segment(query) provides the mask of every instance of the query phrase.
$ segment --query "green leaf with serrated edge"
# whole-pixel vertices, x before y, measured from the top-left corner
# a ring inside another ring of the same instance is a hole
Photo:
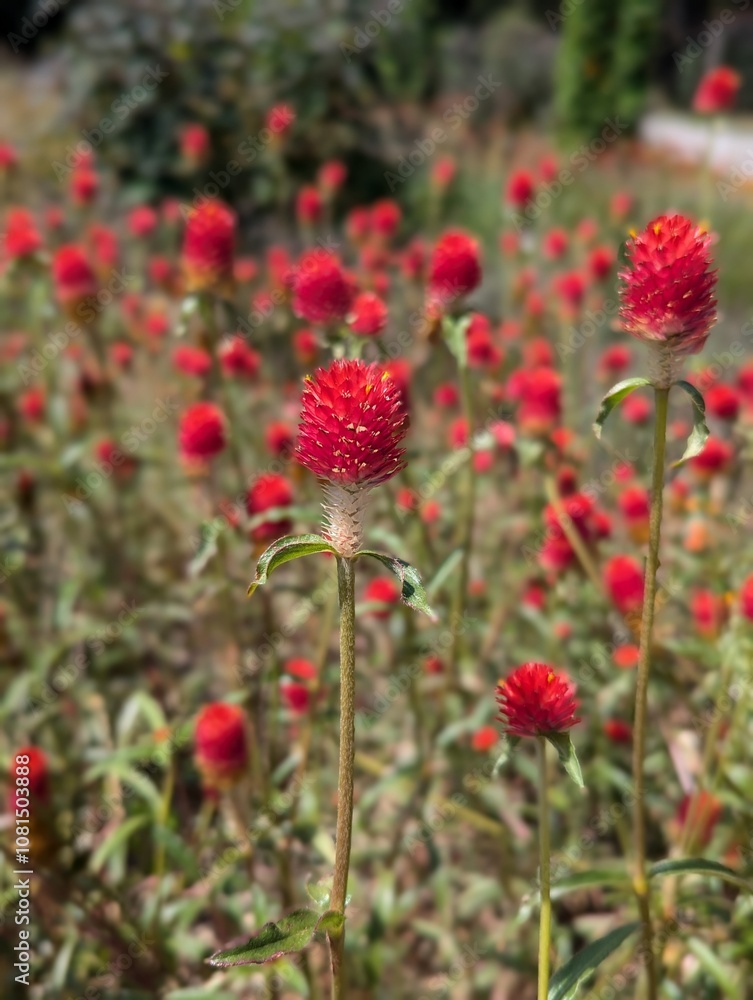
[[[503,736],[502,749],[495,763],[492,772],[492,777],[496,778],[501,770],[507,762],[520,741],[520,737]]]
[[[690,383],[682,379],[673,384],[683,389],[689,396],[693,405],[693,428],[687,442],[685,451],[680,459],[671,465],[674,469],[700,453],[705,445],[710,433],[705,421],[705,402],[701,393]]]
[[[471,319],[468,315],[458,319],[450,316],[445,316],[442,321],[442,333],[446,344],[460,368],[465,368],[467,364],[467,347],[466,332]]]
[[[328,877],[315,882],[311,882],[306,885],[306,892],[310,899],[323,911],[329,904],[333,881],[332,877]]]
[[[397,576],[401,585],[401,598],[406,605],[425,614],[434,621],[439,620],[428,604],[426,596],[420,576],[417,570],[407,562],[397,557],[371,550],[360,550],[355,557],[367,556],[377,559]]]
[[[228,949],[218,951],[207,960],[208,964],[221,968],[244,965],[266,964],[286,955],[301,951],[311,942],[321,915],[316,911],[308,909],[299,909],[278,921],[265,924],[260,931],[244,944]]]
[[[563,966],[554,973],[550,982],[547,1000],[575,1000],[579,987],[598,967],[606,959],[632,935],[638,930],[640,925],[637,921],[615,929],[596,941],[592,942],[575,955]]]
[[[619,382],[610,389],[603,398],[595,421],[593,425],[593,430],[597,439],[601,438],[604,423],[614,408],[635,389],[651,385],[651,381],[643,377],[636,377]]]
[[[336,933],[341,931],[345,923],[345,915],[339,912],[330,910],[324,913],[321,917],[315,930],[325,932],[332,932]]]
[[[547,740],[556,748],[560,761],[568,774],[578,787],[583,788],[584,784],[581,769],[569,732],[563,733],[553,733],[545,734]]]
[[[275,569],[287,562],[307,555],[325,552],[336,554],[334,547],[324,538],[315,534],[307,534],[298,536],[287,536],[276,541],[269,546],[258,560],[255,579],[250,585],[247,592],[250,597],[257,587],[266,583],[269,575]]]
[[[691,858],[687,859],[664,860],[652,865],[647,873],[649,878],[660,876],[677,876],[688,874],[706,875],[712,877],[717,877],[751,891],[753,886],[732,869],[718,862],[703,858]]]

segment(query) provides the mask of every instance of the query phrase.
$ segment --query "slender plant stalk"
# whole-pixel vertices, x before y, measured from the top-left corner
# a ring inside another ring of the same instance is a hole
[[[463,617],[465,611],[474,523],[476,487],[476,475],[473,460],[473,448],[468,460],[458,520],[458,544],[462,554],[456,589],[453,596],[451,620],[452,642],[449,655],[448,676],[449,681],[456,681],[458,677],[458,662],[463,631],[458,626]],[[467,426],[470,444],[472,443],[474,430],[472,385],[470,371],[467,364],[459,365],[459,373],[462,407]]]
[[[648,556],[645,573],[644,596],[641,624],[634,725],[633,774],[635,800],[633,816],[633,836],[635,848],[634,888],[638,902],[642,927],[643,952],[645,957],[649,1000],[657,1000],[658,994],[657,966],[653,948],[653,934],[647,868],[645,788],[644,766],[647,718],[647,698],[650,669],[651,643],[657,587],[663,501],[664,472],[669,388],[655,386],[655,424]]]
[[[542,736],[537,737],[539,766],[539,810],[540,894],[541,899],[538,962],[538,1000],[547,1000],[549,986],[552,912],[551,903],[551,856],[546,749],[546,739]]]
[[[337,556],[337,563],[340,610],[340,731],[335,865],[330,909],[341,914],[344,918],[351,847],[352,831],[355,746],[355,564],[353,559]],[[342,928],[328,933],[332,973],[332,1000],[342,1000],[346,995],[344,952],[345,928],[343,919]]]

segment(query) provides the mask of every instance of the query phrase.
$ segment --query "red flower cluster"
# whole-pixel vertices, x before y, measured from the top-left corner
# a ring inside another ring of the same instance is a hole
[[[10,258],[21,258],[30,256],[42,247],[42,240],[36,227],[33,216],[28,210],[21,208],[10,208],[7,214],[6,221],[5,250]]]
[[[321,368],[305,381],[296,456],[299,463],[323,480],[336,484],[374,486],[394,476],[405,465],[405,451],[399,446],[407,431],[409,421],[398,387],[393,379],[374,365],[368,365],[361,361],[336,360],[328,369]]]
[[[644,576],[640,565],[637,560],[629,556],[616,556],[609,560],[604,569],[604,578],[607,591],[612,601],[620,612],[625,615],[632,615],[640,613],[643,604],[644,590]]]
[[[226,444],[226,422],[223,414],[216,405],[210,402],[198,402],[190,406],[181,416],[179,430],[179,447],[184,458],[190,461],[202,461],[210,459],[221,453]]]
[[[265,473],[257,477],[250,487],[247,496],[247,512],[252,517],[275,508],[288,507],[293,501],[293,487],[289,480],[281,474],[273,473]],[[292,522],[288,518],[274,521],[267,521],[251,529],[251,536],[254,541],[270,542],[288,533],[292,527]]]
[[[509,676],[497,686],[497,700],[504,731],[510,736],[529,737],[565,732],[581,720],[575,716],[579,706],[575,694],[575,686],[564,676],[556,673],[552,667],[542,663],[528,662],[515,669]]]
[[[188,217],[182,246],[182,264],[188,292],[214,291],[221,293],[231,291],[234,280],[234,260],[236,217],[234,212],[219,200],[208,199],[192,209]]]
[[[627,251],[630,267],[619,274],[622,281],[620,320],[625,331],[646,342],[666,346],[676,358],[699,352],[703,347],[716,317],[716,302],[714,295],[716,272],[711,270],[710,236],[683,215],[660,216],[651,222],[644,231],[628,242]]]
[[[79,304],[89,296],[97,294],[97,283],[95,275],[83,250],[76,244],[67,244],[59,248],[54,255],[52,263],[52,274],[59,303],[73,307]]]
[[[387,325],[388,315],[387,306],[379,296],[372,292],[361,292],[354,300],[351,313],[346,317],[350,328],[356,334],[366,336],[375,336],[382,332]]]
[[[353,298],[354,291],[352,283],[336,255],[319,251],[312,251],[300,261],[293,277],[293,309],[296,315],[312,323],[326,323],[344,318],[349,312]]]
[[[563,529],[560,516],[553,504],[548,504],[543,513],[547,528],[546,538],[539,554],[539,562],[545,570],[560,571],[570,566],[575,559],[575,553]],[[601,518],[591,498],[585,494],[576,492],[560,499],[561,506],[578,535],[587,543],[594,542],[604,534]]]
[[[247,768],[248,752],[244,712],[239,706],[222,702],[205,705],[196,719],[194,739],[196,764],[209,787],[226,787],[238,781]]]
[[[734,70],[726,66],[719,66],[707,72],[702,78],[698,86],[693,99],[693,109],[697,112],[705,114],[712,114],[730,110],[733,106],[742,82],[741,76]]]
[[[9,810],[15,813],[17,797],[26,797],[26,787],[31,805],[30,810],[33,817],[33,808],[46,805],[50,798],[49,766],[46,755],[40,748],[33,746],[24,746],[15,751],[12,760],[10,776],[11,780],[11,786],[9,796]],[[17,778],[28,778],[28,786],[22,781],[21,785],[17,784]],[[24,763],[17,758],[28,757],[28,762]]]
[[[481,280],[481,270],[479,248],[476,240],[460,230],[451,230],[443,235],[432,252],[429,267],[429,295],[431,301],[446,304],[471,292],[478,286]]]

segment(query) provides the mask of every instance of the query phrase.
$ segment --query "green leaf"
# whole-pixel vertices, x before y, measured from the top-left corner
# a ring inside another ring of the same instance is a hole
[[[403,602],[413,609],[425,614],[434,621],[438,620],[436,615],[429,606],[420,576],[417,570],[407,562],[397,557],[371,550],[360,550],[355,557],[367,556],[377,559],[397,576],[402,588],[401,595]]]
[[[470,322],[470,316],[456,318],[446,315],[442,321],[442,333],[446,344],[461,369],[467,366],[467,343],[466,332]]]
[[[248,589],[248,596],[251,596],[257,587],[266,583],[269,574],[275,569],[287,562],[300,557],[327,551],[336,555],[336,551],[326,539],[316,534],[306,534],[298,536],[287,536],[271,544],[258,560],[255,577]]]
[[[332,877],[326,877],[316,882],[311,882],[306,885],[306,892],[310,899],[323,911],[329,904],[333,881]]]
[[[718,862],[703,858],[688,858],[690,859],[663,860],[651,866],[648,872],[648,877],[681,875],[686,874],[706,875],[720,878],[751,891],[752,885],[730,868]]]
[[[257,934],[244,944],[233,948],[216,952],[206,961],[212,966],[225,968],[233,966],[263,964],[274,961],[282,956],[303,950],[311,941],[321,918],[317,911],[306,909],[299,909],[280,919],[278,923],[270,922],[264,925]]]
[[[578,787],[583,788],[584,784],[581,769],[569,732],[563,733],[551,733],[546,735],[546,739],[554,746],[557,751],[560,760],[568,774]]]
[[[603,398],[595,421],[593,425],[593,430],[597,439],[601,438],[604,423],[614,408],[625,398],[637,388],[651,385],[651,381],[643,377],[636,377],[619,382],[610,389]]]
[[[339,912],[330,910],[324,913],[321,917],[317,925],[316,930],[318,931],[339,933],[343,929],[345,922],[345,915]]]
[[[197,550],[188,566],[188,576],[193,577],[198,576],[217,552],[217,538],[219,531],[215,521],[203,521],[199,530],[200,539]]]
[[[496,778],[511,756],[520,741],[520,737],[503,736],[502,741],[502,749],[494,765],[491,776]]]
[[[145,815],[140,815],[127,820],[116,827],[103,841],[91,857],[89,867],[92,872],[96,872],[100,870],[114,853],[121,847],[125,845],[132,834],[148,823],[149,817]]]
[[[558,899],[573,891],[588,887],[598,887],[602,888],[608,886],[627,887],[631,885],[630,877],[624,868],[617,867],[602,869],[592,869],[571,874],[552,883],[551,888],[552,899]]]
[[[688,439],[685,451],[680,459],[671,465],[676,468],[697,455],[703,450],[710,433],[705,421],[705,402],[703,396],[693,385],[686,381],[680,380],[674,383],[685,391],[691,399],[693,406],[693,429]]]
[[[630,937],[640,926],[637,921],[615,929],[603,937],[591,943],[571,958],[566,964],[556,971],[551,980],[548,993],[548,1000],[574,1000],[580,986],[598,967],[606,959]]]
[[[738,1000],[742,995],[741,989],[742,985],[733,970],[724,965],[705,942],[696,937],[691,937],[687,943],[688,950],[694,954],[704,969],[715,981],[725,995],[733,1000]]]

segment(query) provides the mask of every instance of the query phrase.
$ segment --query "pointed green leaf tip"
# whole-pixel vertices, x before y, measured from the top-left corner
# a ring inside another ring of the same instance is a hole
[[[334,547],[324,538],[315,534],[307,534],[298,536],[286,536],[271,544],[259,558],[256,569],[256,576],[248,588],[248,596],[251,596],[257,587],[266,583],[269,575],[273,570],[287,562],[300,557],[325,551],[336,554]]]
[[[345,917],[338,912],[328,911],[324,914],[308,909],[299,909],[282,918],[277,922],[269,922],[262,927],[259,932],[244,944],[233,948],[219,951],[206,960],[212,966],[223,968],[234,966],[264,964],[274,961],[283,956],[301,951],[309,944],[317,931],[336,932],[342,928]]]
[[[693,429],[688,439],[685,451],[682,456],[677,462],[673,463],[673,467],[677,467],[697,455],[703,450],[710,433],[705,421],[705,402],[703,396],[693,385],[686,381],[682,380],[673,383],[685,391],[690,398],[693,405]]]
[[[602,962],[606,959],[632,935],[641,925],[636,921],[617,928],[597,940],[592,942],[575,955],[563,966],[555,972],[550,983],[547,1000],[575,1000],[580,987],[594,972]]]
[[[372,550],[362,550],[357,553],[355,558],[366,556],[377,559],[397,576],[401,585],[401,597],[403,602],[413,609],[425,614],[434,621],[438,620],[437,616],[432,610],[428,603],[427,597],[418,571],[407,562],[394,556]]]
[[[568,774],[578,787],[583,788],[584,784],[581,769],[569,732],[546,734],[546,739],[556,748],[560,761]]]
[[[625,398],[637,388],[651,385],[651,381],[643,377],[637,377],[619,382],[610,389],[603,398],[595,421],[593,425],[593,430],[597,439],[601,438],[604,423],[614,408]]]

